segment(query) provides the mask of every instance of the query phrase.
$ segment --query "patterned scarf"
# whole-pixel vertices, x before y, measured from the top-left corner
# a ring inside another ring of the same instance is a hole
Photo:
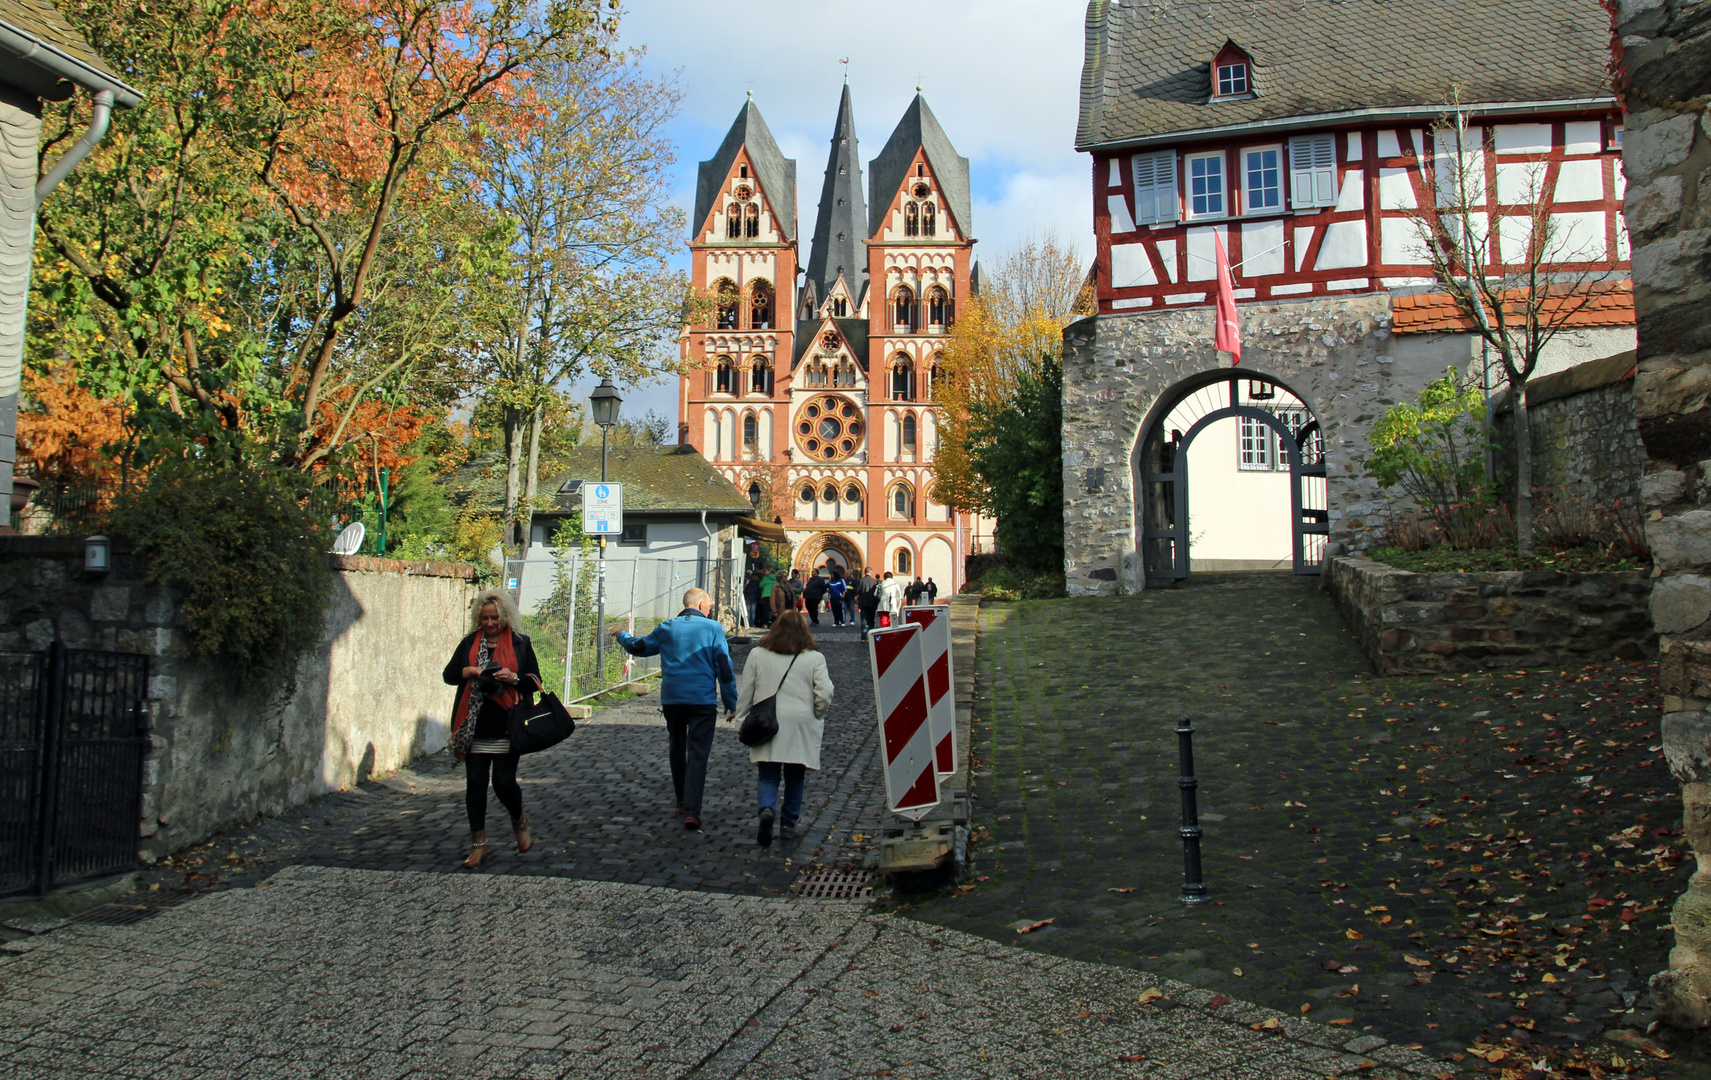
[[[478,677],[466,680],[454,711],[453,729],[447,746],[459,760],[463,760],[473,739],[476,720],[484,703],[490,695],[481,688]],[[503,628],[496,641],[491,643],[478,630],[468,655],[468,666],[482,668],[491,660],[497,662],[501,668],[517,671],[517,660],[511,629]],[[517,687],[501,683],[498,691],[490,696],[495,704],[508,712],[521,699]]]

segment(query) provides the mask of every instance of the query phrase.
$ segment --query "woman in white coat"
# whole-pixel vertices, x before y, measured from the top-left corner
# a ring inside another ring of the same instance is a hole
[[[775,695],[778,732],[769,742],[750,748],[750,760],[757,765],[759,820],[757,841],[763,848],[771,845],[775,820],[784,839],[794,839],[802,807],[806,770],[818,768],[825,719],[834,690],[823,654],[819,652],[802,613],[786,609],[749,654],[740,677],[736,722],[740,725],[756,701]],[[780,785],[785,789],[780,807]]]

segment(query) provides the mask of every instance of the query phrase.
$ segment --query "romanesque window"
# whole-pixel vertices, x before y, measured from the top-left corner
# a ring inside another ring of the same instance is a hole
[[[856,387],[857,379],[855,365],[850,361],[846,359],[838,364],[836,375],[836,385],[842,387]]]
[[[716,359],[715,368],[714,392],[721,394],[734,394],[737,376],[734,362],[730,356],[721,356]]]
[[[907,332],[912,329],[914,322],[915,296],[912,290],[907,286],[900,286],[892,293],[893,317],[893,330]]]
[[[900,576],[910,576],[912,572],[912,552],[905,548],[900,548],[895,552],[894,563],[894,572]]]
[[[726,224],[726,232],[727,238],[740,238],[742,227],[742,206],[737,203],[732,203],[727,207]]]
[[[828,373],[826,365],[823,360],[817,358],[808,365],[805,374],[804,381],[805,385],[811,388],[822,388],[828,386]]]
[[[745,222],[745,235],[749,238],[755,238],[759,237],[760,221],[760,211],[758,205],[751,203],[746,207]]]
[[[926,400],[932,400],[940,388],[942,379],[946,378],[942,362],[942,354],[935,354],[933,358],[929,372]]]
[[[906,236],[918,236],[920,232],[920,210],[918,204],[910,202],[905,205],[904,212],[904,232]]]
[[[890,504],[890,517],[894,520],[909,520],[913,518],[913,492],[907,483],[900,482],[891,489]]]
[[[850,483],[844,488],[843,497],[845,504],[852,507],[854,516],[858,518],[862,516],[862,490],[856,483]]]
[[[735,283],[726,278],[720,278],[714,285],[712,290],[716,305],[715,328],[721,330],[735,330],[739,328],[739,317],[740,297]]]
[[[949,305],[947,292],[941,287],[934,286],[929,290],[927,303],[929,328],[935,328],[941,330],[946,326]]]
[[[838,491],[835,484],[828,482],[823,488],[820,493],[820,501],[835,504],[838,500]]]
[[[758,444],[758,421],[756,415],[751,412],[744,414],[742,425],[742,439],[744,449],[751,452],[755,450]]]
[[[902,424],[902,449],[904,453],[912,455],[916,453],[917,445],[917,418],[911,414],[904,416]]]
[[[898,353],[894,358],[889,368],[890,384],[890,399],[898,401],[908,401],[913,399],[913,366],[907,354]]]
[[[751,316],[750,327],[754,329],[771,329],[774,294],[771,284],[764,280],[756,280],[751,287]]]
[[[923,203],[921,214],[921,231],[923,236],[932,237],[936,235],[936,209],[932,203]]]
[[[764,356],[754,356],[751,361],[750,382],[750,394],[770,396],[772,392],[772,375],[770,363]]]
[[[840,296],[835,299],[833,303],[833,313],[834,317],[841,318],[847,317],[847,302],[846,298]]]

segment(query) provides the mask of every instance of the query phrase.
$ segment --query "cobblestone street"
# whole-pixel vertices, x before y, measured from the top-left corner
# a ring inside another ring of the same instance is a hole
[[[972,790],[979,835],[970,890],[909,908],[913,916],[1035,951],[1160,972],[1227,995],[1390,1038],[1462,1062],[1480,1036],[1559,1050],[1594,1041],[1667,959],[1669,909],[1693,864],[1682,864],[1679,794],[1658,752],[1655,672],[1640,663],[1449,678],[1377,679],[1316,581],[1263,575],[1199,575],[1184,587],[1131,597],[986,606],[982,611]],[[1210,905],[1182,906],[1175,722],[1180,713],[1193,717]],[[1048,919],[1052,922],[1022,937],[1015,928]]]

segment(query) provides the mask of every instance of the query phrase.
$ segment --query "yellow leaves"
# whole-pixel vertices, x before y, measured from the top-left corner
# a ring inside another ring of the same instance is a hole
[[[1155,987],[1149,987],[1140,994],[1139,999],[1139,1003],[1145,1005],[1154,1001],[1167,998],[1163,991]]]
[[[1358,931],[1351,929],[1347,929],[1345,932],[1345,937],[1350,940],[1364,940],[1364,935]]]
[[[1431,961],[1418,958],[1410,954],[1404,954],[1403,958],[1406,963],[1412,966],[1426,968],[1431,966]]]
[[[1263,1021],[1249,1025],[1252,1030],[1263,1032],[1274,1032],[1280,1029],[1279,1019],[1272,1017]]]

